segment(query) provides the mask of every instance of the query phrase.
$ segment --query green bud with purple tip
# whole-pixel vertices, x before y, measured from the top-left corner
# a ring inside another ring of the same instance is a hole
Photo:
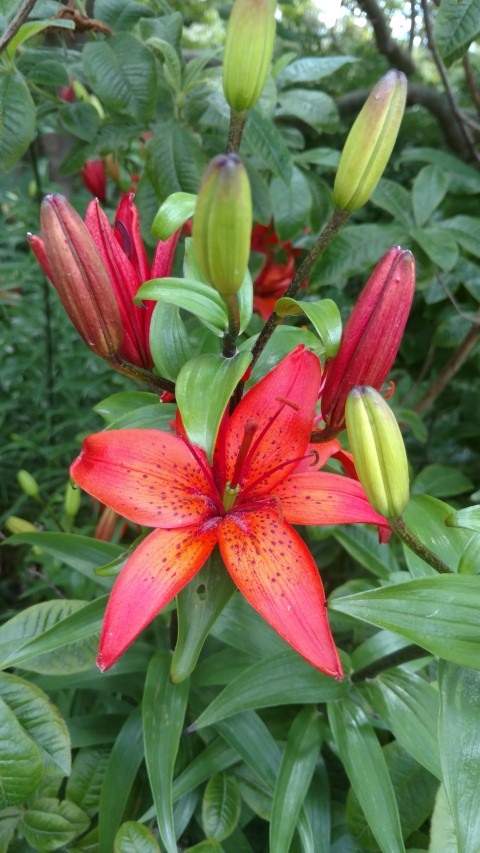
[[[364,205],[372,195],[385,169],[396,141],[405,108],[407,93],[407,79],[401,71],[390,70],[374,87],[351,129],[343,149],[335,180],[333,195],[336,207],[342,210],[353,211]]]
[[[245,169],[238,155],[234,154],[216,156],[211,162],[204,176],[199,192],[194,216],[192,233],[195,253],[200,269],[206,280],[223,296],[230,296],[238,292],[245,276],[249,259],[252,227],[252,204],[249,180]]]

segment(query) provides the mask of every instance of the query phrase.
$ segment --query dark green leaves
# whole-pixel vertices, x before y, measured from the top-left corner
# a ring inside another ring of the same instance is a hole
[[[86,79],[96,94],[104,104],[113,110],[143,121],[148,121],[153,115],[156,100],[155,79],[155,63],[152,54],[131,33],[122,33],[105,41],[89,42],[83,52],[83,66]]]
[[[18,72],[8,73],[0,73],[0,171],[5,171],[11,168],[25,152],[35,136],[35,106],[24,78]]]

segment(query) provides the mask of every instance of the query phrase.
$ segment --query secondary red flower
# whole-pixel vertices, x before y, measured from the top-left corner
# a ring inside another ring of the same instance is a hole
[[[265,255],[265,259],[260,270],[253,283],[254,292],[253,309],[259,313],[264,321],[268,319],[274,308],[275,302],[282,296],[295,274],[295,258],[302,250],[292,248],[291,242],[281,242],[274,230],[272,225],[266,226],[256,225],[252,232],[251,251],[257,253]]]
[[[96,198],[88,206],[84,223],[66,199],[60,195],[47,196],[42,203],[41,218],[43,239],[29,234],[30,245],[41,266],[56,288],[72,321],[90,347],[90,337],[83,330],[103,321],[107,322],[111,312],[103,318],[104,309],[113,299],[123,327],[123,341],[118,348],[92,347],[102,355],[118,352],[129,362],[145,369],[151,369],[153,365],[149,342],[150,320],[156,303],[150,300],[138,306],[132,302],[140,285],[151,278],[161,278],[170,276],[179,230],[165,242],[159,242],[151,268],[141,236],[137,209],[134,203],[134,196],[131,192],[122,198],[116,212],[114,230]],[[77,278],[85,283],[85,296],[81,299],[78,289],[69,284]]]
[[[86,161],[84,168],[79,171],[84,184],[87,189],[93,196],[98,198],[102,203],[106,203],[106,177],[105,164],[103,160]]]
[[[346,477],[316,471],[307,464],[317,461],[309,446],[320,378],[320,365],[316,356],[299,347],[247,393],[218,437],[212,466],[208,463],[205,453],[182,435],[147,429],[102,432],[85,439],[80,457],[72,464],[71,475],[78,485],[122,515],[136,523],[157,528],[138,547],[127,562],[114,587],[106,610],[98,659],[101,670],[110,667],[159,611],[195,576],[218,542],[227,571],[249,602],[287,642],[318,669],[340,679],[342,670],[326,616],[324,591],[314,560],[292,524],[324,525],[359,522],[385,525],[386,521],[371,508],[359,483]]]

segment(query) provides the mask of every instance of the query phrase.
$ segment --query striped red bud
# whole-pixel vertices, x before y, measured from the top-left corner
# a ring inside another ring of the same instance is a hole
[[[107,358],[120,350],[123,339],[123,329],[115,294],[108,274],[93,240],[80,216],[62,195],[48,195],[42,203],[40,217],[43,240],[30,234],[29,241],[34,254],[57,291],[70,319],[84,341],[94,353]]]
[[[345,424],[345,405],[350,390],[357,385],[368,385],[378,390],[385,380],[392,366],[398,351],[410,310],[415,288],[415,262],[411,252],[395,247],[387,252],[372,273],[357,302],[344,328],[338,354],[328,363],[327,376],[322,397],[322,414],[327,427],[335,431],[341,430]]]

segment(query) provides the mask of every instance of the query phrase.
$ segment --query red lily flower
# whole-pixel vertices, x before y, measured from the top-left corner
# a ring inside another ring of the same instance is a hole
[[[102,432],[85,439],[80,457],[72,464],[71,475],[78,485],[134,523],[156,527],[129,558],[113,589],[105,615],[98,659],[101,670],[110,667],[159,611],[196,575],[218,542],[226,568],[240,591],[257,611],[292,647],[321,671],[341,679],[342,669],[327,620],[323,587],[313,557],[291,524],[328,524],[363,522],[386,525],[386,521],[371,508],[359,483],[345,477],[309,469],[309,440],[316,406],[321,369],[317,357],[300,346],[247,393],[219,434],[212,466],[204,453],[184,436],[150,429]]]
[[[102,203],[106,203],[106,174],[104,160],[86,161],[84,168],[79,171],[86,189],[94,196],[98,198]]]
[[[149,328],[155,302],[149,301],[140,306],[134,305],[133,300],[141,284],[152,278],[161,278],[170,276],[179,230],[166,241],[158,244],[151,270],[140,232],[138,213],[132,193],[123,197],[116,211],[114,231],[96,198],[87,207],[85,225],[66,199],[58,195],[47,196],[42,203],[42,221],[43,239],[29,234],[30,245],[39,263],[58,291],[72,321],[89,346],[92,336],[83,332],[84,328],[90,328],[103,321],[103,309],[112,301],[123,328],[123,341],[117,349],[97,347],[98,354],[109,355],[115,350],[128,361],[142,368],[151,369],[153,365],[149,343]],[[70,286],[76,275],[86,282],[86,294],[84,298],[76,298]],[[51,226],[52,215],[54,224],[62,227],[54,232]],[[89,298],[89,291],[95,291],[95,300]]]
[[[268,319],[274,308],[275,303],[284,293],[295,274],[295,257],[301,253],[301,249],[294,249],[289,241],[284,242],[280,241],[271,224],[268,226],[256,225],[252,232],[251,251],[265,255],[265,259],[259,273],[253,283],[254,294],[253,305],[253,310],[258,312],[264,321]],[[278,254],[283,255],[282,262],[277,262]]]

